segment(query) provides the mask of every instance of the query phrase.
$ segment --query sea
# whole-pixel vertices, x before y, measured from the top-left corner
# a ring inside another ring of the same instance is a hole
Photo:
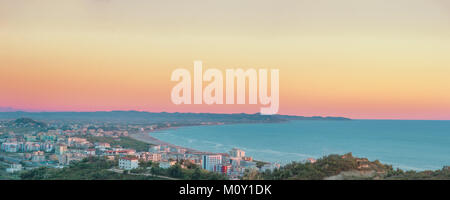
[[[283,165],[295,161],[303,161],[308,158],[318,158],[331,154],[344,154],[349,152],[358,157],[365,157],[371,160],[378,160],[385,164],[389,164],[396,168],[407,170],[434,170],[450,165],[450,121],[414,120],[303,120],[295,120],[281,123],[262,123],[195,126],[167,129],[149,133],[151,136],[166,142],[203,151],[223,153],[228,152],[235,147],[246,151],[246,156],[251,156],[256,160],[267,161]]]

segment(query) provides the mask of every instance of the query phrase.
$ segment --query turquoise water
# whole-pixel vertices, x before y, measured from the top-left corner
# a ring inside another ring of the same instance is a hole
[[[414,170],[439,169],[446,165],[450,165],[450,121],[376,120],[326,121],[301,120],[283,123],[253,124],[241,124],[186,127],[175,129],[169,129],[149,134],[161,140],[174,144],[204,151],[219,152],[228,152],[232,147],[237,147],[246,151],[246,155],[254,157],[254,159],[284,164],[293,161],[300,161],[310,157],[318,158],[324,155],[333,154],[340,154],[351,152],[356,156],[369,158],[371,160],[377,159],[384,163],[391,164],[395,167]]]

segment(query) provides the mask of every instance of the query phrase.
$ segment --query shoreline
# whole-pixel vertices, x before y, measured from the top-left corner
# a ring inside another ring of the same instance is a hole
[[[332,154],[339,154],[349,152],[351,152],[358,156],[370,159],[371,160],[378,160],[385,164],[390,165],[394,168],[398,168],[404,170],[424,171],[431,170],[437,170],[442,168],[442,166],[446,166],[446,163],[442,164],[438,164],[442,161],[437,161],[430,159],[434,163],[427,163],[424,166],[423,162],[409,162],[404,160],[400,158],[396,160],[392,160],[386,159],[386,155],[382,154],[373,156],[375,155],[368,154],[365,151],[361,152],[356,150],[359,148],[350,148],[350,150],[339,152],[323,153],[319,155],[305,155],[304,158],[302,157],[295,160],[288,160],[290,157],[287,156],[288,159],[284,159],[280,160],[273,159],[272,154],[267,154],[267,158],[264,153],[260,153],[256,156],[258,161],[284,165],[289,164],[293,162],[303,162],[306,158],[306,157],[310,158],[319,159],[324,156]],[[204,149],[207,151],[202,151],[193,148],[189,148],[185,146],[181,146],[175,145],[165,141],[158,139],[152,135],[153,132],[164,131],[164,129],[168,129],[183,128],[191,126],[201,126],[224,125],[229,125],[242,124],[240,123],[233,123],[227,124],[200,124],[194,125],[158,128],[150,131],[142,132],[136,132],[129,135],[131,138],[153,145],[166,145],[170,147],[187,149],[187,153],[198,154],[229,154],[229,148],[222,148],[214,149],[215,148]],[[188,145],[190,144],[182,142],[180,144]],[[212,150],[218,152],[207,152]],[[288,120],[291,121],[298,121],[296,120]],[[373,121],[379,121],[378,119]],[[411,119],[406,121],[412,121]]]
[[[165,145],[169,147],[180,149],[186,149],[187,154],[188,153],[197,154],[228,154],[226,153],[217,153],[204,151],[200,151],[192,148],[180,146],[163,141],[156,138],[150,135],[151,132],[159,131],[167,129],[172,129],[179,128],[181,127],[171,127],[169,128],[163,128],[155,130],[153,130],[149,132],[141,132],[129,134],[129,137],[136,140],[147,143],[151,145]],[[197,126],[201,126],[203,125],[199,125]]]

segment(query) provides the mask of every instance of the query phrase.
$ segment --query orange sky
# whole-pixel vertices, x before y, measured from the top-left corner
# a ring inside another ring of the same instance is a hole
[[[171,89],[176,83],[170,81],[171,72],[175,69],[181,67],[193,70],[193,60],[203,60],[203,69],[214,68],[276,68],[280,70],[280,114],[343,116],[354,118],[423,119],[450,119],[450,4],[443,0],[396,0],[392,1],[320,0],[283,1],[253,0],[242,2],[237,0],[221,1],[194,0],[190,2],[97,0],[87,1],[40,1],[6,0],[0,2],[0,107],[10,107],[29,110],[64,111],[127,110],[182,112],[259,112],[260,105],[172,105],[170,98]]]

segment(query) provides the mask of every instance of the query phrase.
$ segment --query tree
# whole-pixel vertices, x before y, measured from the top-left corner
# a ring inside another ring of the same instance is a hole
[[[171,177],[182,178],[183,175],[181,166],[178,163],[169,168],[169,174]]]
[[[197,180],[201,179],[202,173],[201,174],[201,169],[199,168],[195,168],[191,178],[193,179],[191,180]]]
[[[246,170],[244,175],[243,180],[258,180],[262,179],[262,178],[259,173],[257,169],[249,169],[251,170]]]

